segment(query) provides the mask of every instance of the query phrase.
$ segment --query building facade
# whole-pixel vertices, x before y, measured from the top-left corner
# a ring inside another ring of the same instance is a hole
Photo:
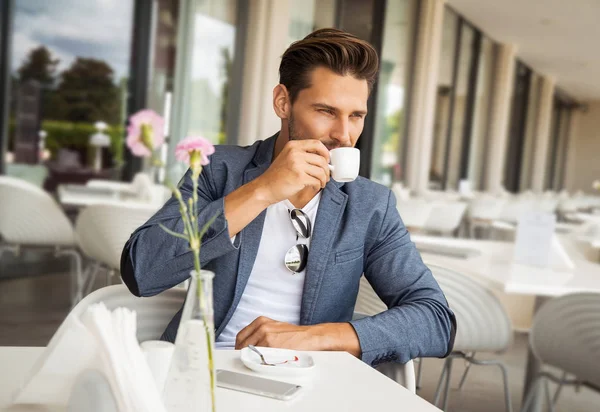
[[[474,190],[497,191],[591,190],[591,182],[600,176],[599,166],[592,160],[600,153],[598,96],[579,96],[562,87],[561,78],[541,70],[521,55],[519,42],[505,42],[502,35],[488,32],[483,17],[471,12],[476,1],[458,0],[163,0],[113,0],[100,2],[7,0],[0,7],[2,76],[0,80],[1,106],[0,124],[2,153],[0,166],[6,173],[13,164],[51,163],[51,173],[70,162],[82,169],[90,168],[88,137],[98,120],[109,124],[111,146],[103,166],[113,178],[128,179],[144,165],[129,156],[123,138],[128,115],[148,107],[167,117],[169,149],[165,149],[164,158],[174,167],[173,145],[187,135],[203,135],[215,143],[245,145],[274,134],[281,126],[271,107],[272,88],[277,84],[279,58],[289,44],[322,27],[339,27],[373,43],[382,60],[378,80],[369,101],[369,115],[358,145],[361,150],[361,175],[388,186],[400,183],[417,193],[433,190],[456,190],[463,184]]]

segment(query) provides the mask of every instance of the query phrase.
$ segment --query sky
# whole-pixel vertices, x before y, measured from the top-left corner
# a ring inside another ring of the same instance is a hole
[[[12,71],[16,71],[30,50],[44,44],[60,62],[58,66],[59,72],[69,67],[76,57],[94,58],[106,61],[115,71],[115,83],[119,78],[128,76],[128,72],[133,15],[133,0],[15,0],[15,18],[13,32]]]

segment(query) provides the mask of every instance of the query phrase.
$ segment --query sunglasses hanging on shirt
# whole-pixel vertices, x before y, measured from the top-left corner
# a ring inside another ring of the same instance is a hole
[[[296,244],[287,251],[284,262],[287,269],[291,271],[293,274],[301,272],[305,269],[308,259],[308,246],[304,244]],[[292,224],[296,231],[296,241],[301,237],[307,239],[311,236],[311,223],[309,217],[300,209],[294,209],[289,211],[289,215]]]

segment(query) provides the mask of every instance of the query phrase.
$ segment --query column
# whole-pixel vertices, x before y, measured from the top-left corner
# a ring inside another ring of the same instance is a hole
[[[577,153],[576,146],[577,148],[578,127],[582,112],[577,108],[572,110],[570,118],[569,131],[567,138],[567,142],[565,170],[564,180],[561,182],[563,185],[563,189],[572,190],[574,186],[575,180],[577,160]]]
[[[406,170],[406,184],[409,188],[417,193],[423,193],[427,188],[429,174],[434,126],[436,92],[445,0],[422,0],[420,6],[420,10],[417,25],[416,48],[412,82],[413,86],[410,98],[410,109],[411,117],[408,129],[408,150]]]
[[[544,182],[547,169],[548,153],[551,126],[555,80],[550,77],[545,76],[541,78],[540,92],[540,96],[536,121],[536,129],[534,143],[534,152],[532,168],[532,179],[531,187],[534,192],[540,193],[544,191]]]
[[[492,86],[492,95],[487,136],[487,145],[485,176],[485,190],[497,193],[502,187],[504,172],[510,117],[511,97],[514,86],[514,77],[516,46],[508,44],[496,44],[495,74]]]
[[[281,126],[280,119],[275,115],[272,104],[273,89],[279,82],[279,76],[278,72],[281,56],[288,46],[289,16],[289,2],[274,0],[249,0],[249,11],[250,15],[248,27],[243,74],[242,99],[238,145],[248,145],[258,140],[264,139],[279,131]]]

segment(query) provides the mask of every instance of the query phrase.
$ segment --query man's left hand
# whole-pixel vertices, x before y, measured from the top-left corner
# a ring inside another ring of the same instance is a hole
[[[241,349],[250,345],[312,351],[335,350],[344,350],[359,358],[361,352],[358,337],[352,326],[348,323],[329,323],[310,326],[302,326],[276,321],[266,317],[258,317],[249,325],[240,331],[236,338],[236,349]]]

